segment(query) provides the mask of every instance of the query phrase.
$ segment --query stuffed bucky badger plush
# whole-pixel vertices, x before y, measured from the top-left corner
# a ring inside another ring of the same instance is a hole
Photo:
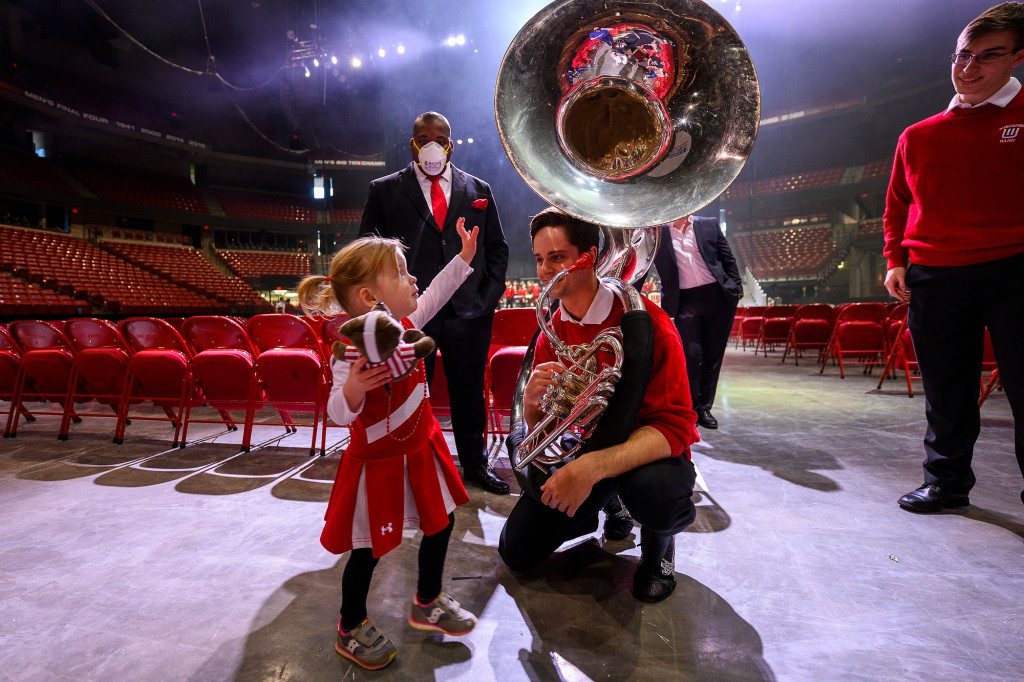
[[[404,378],[410,374],[419,360],[433,352],[435,345],[434,340],[417,329],[404,329],[400,322],[394,319],[382,304],[377,304],[370,312],[347,321],[338,330],[351,341],[352,346],[336,341],[332,346],[333,355],[344,362],[355,362],[361,356],[367,358],[371,365],[385,364],[389,367],[393,381]]]

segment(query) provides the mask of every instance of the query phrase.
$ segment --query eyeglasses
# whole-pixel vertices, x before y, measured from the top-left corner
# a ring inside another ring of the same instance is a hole
[[[980,54],[974,54],[965,52],[957,53],[950,55],[950,63],[965,66],[973,60],[979,64],[991,64],[1004,57],[1014,53],[1007,50],[1007,52],[987,52]]]

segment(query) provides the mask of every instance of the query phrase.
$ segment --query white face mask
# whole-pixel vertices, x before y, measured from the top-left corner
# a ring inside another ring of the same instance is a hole
[[[435,176],[440,174],[443,170],[446,164],[447,151],[438,143],[432,141],[418,148],[418,153],[419,163],[424,172],[430,176]]]

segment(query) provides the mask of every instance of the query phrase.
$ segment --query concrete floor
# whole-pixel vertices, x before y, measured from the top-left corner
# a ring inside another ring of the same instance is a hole
[[[729,349],[715,413],[723,425],[694,448],[694,459],[706,483],[695,525],[677,537],[677,591],[661,605],[641,605],[630,596],[638,532],[625,541],[604,544],[598,537],[571,543],[536,576],[515,576],[496,557],[497,536],[516,496],[498,497],[471,487],[471,503],[457,510],[444,587],[480,618],[476,631],[461,639],[420,633],[404,623],[415,580],[416,533],[380,563],[370,595],[370,617],[395,640],[400,654],[391,666],[374,674],[355,667],[332,651],[344,559],[327,553],[317,543],[343,429],[328,430],[334,453],[323,459],[308,457],[309,429],[285,437],[281,427],[258,426],[251,453],[238,454],[239,435],[216,425],[193,424],[187,449],[171,449],[168,424],[135,420],[123,446],[112,446],[113,419],[85,419],[66,442],[56,441],[57,417],[21,424],[17,438],[0,442],[0,680],[450,680],[1020,680],[1024,678],[1024,520],[1008,404],[1000,393],[986,402],[975,468],[979,479],[967,511],[919,516],[899,510],[895,499],[921,482],[924,398],[907,399],[898,381],[874,393],[875,379],[789,364]],[[506,458],[496,463],[500,476],[513,481]]]

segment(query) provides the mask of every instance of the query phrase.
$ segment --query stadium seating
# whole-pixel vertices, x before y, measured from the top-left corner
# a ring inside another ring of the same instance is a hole
[[[0,225],[0,251],[3,255],[4,266],[12,269],[15,276],[39,282],[45,287],[103,308],[108,312],[126,314],[182,315],[215,312],[221,307],[226,313],[228,306],[153,274],[83,240],[61,234]],[[70,305],[65,298],[60,303]]]
[[[300,197],[292,195],[279,195],[263,192],[258,192],[218,187],[214,189],[214,194],[227,215],[231,217],[296,222],[316,223],[317,219],[311,198]]]
[[[129,262],[153,272],[170,281],[220,303],[215,312],[226,313],[232,308],[247,312],[270,312],[272,305],[239,278],[222,273],[199,252],[194,248],[134,242],[100,241],[101,248],[117,255]]]
[[[265,275],[292,275],[299,277],[311,274],[312,264],[312,255],[261,251],[237,250],[218,250],[217,255],[231,270],[244,279],[253,279]]]
[[[734,235],[732,241],[742,260],[758,280],[815,279],[835,249],[831,224],[787,229],[755,231]]]
[[[74,189],[53,170],[48,162],[33,155],[25,154],[18,154],[4,150],[0,150],[0,179],[4,184],[15,182],[65,193],[75,193]]]
[[[112,202],[148,206],[192,213],[209,214],[210,210],[194,186],[185,179],[172,176],[151,174],[136,170],[131,171],[102,166],[92,162],[69,163],[68,168],[73,175],[103,200]],[[148,233],[151,239],[154,233]]]
[[[862,221],[858,226],[857,240],[872,239],[879,237],[883,234],[883,220],[881,218],[872,220]]]

